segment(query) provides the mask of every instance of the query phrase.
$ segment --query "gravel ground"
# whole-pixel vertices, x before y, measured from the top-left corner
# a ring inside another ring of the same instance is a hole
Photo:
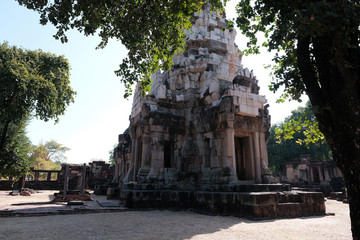
[[[61,239],[139,239],[222,239],[239,239],[244,240],[249,239],[314,239],[319,240],[324,239],[328,240],[351,239],[350,221],[348,205],[329,199],[326,203],[327,212],[333,212],[336,216],[313,217],[259,221],[251,221],[246,219],[233,217],[209,216],[186,211],[182,212],[175,212],[163,210],[143,211],[133,211],[113,213],[82,214],[33,217],[16,217],[0,218],[0,239],[50,239],[54,240]],[[15,198],[17,203],[21,200],[21,196]],[[0,206],[5,199],[0,197]]]

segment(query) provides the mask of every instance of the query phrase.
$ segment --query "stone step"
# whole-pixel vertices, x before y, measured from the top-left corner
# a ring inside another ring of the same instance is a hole
[[[298,217],[303,215],[302,210],[302,208],[303,204],[301,203],[287,202],[289,203],[281,203],[277,204],[277,217]]]
[[[201,191],[218,192],[276,192],[289,191],[291,190],[291,186],[287,184],[264,184],[242,183],[237,184],[223,184],[225,185],[220,184],[202,185],[200,188]],[[123,185],[122,189],[127,190],[158,190],[162,191],[167,190],[179,190],[177,185],[171,184],[166,185],[162,183],[127,183]],[[186,190],[193,191],[196,189],[181,189],[182,191]]]
[[[300,195],[296,192],[292,192],[288,191],[290,192],[280,192],[278,193],[279,197],[279,203],[289,203],[296,202],[301,203],[302,201],[302,199]]]

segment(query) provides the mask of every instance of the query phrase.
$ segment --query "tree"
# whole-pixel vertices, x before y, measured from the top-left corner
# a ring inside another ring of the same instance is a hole
[[[241,30],[249,39],[247,53],[259,53],[259,45],[257,39],[257,32],[263,32],[266,40],[263,44],[269,51],[275,50],[273,73],[275,78],[271,87],[274,92],[282,86],[285,87],[283,97],[298,100],[302,93],[306,93],[310,99],[319,127],[331,149],[334,160],[343,173],[348,191],[351,223],[353,239],[360,239],[360,109],[360,52],[359,43],[360,1],[336,0],[325,1],[315,0],[296,1],[276,0],[241,0],[237,7],[238,16],[236,22]]]
[[[50,141],[45,142],[45,144],[40,144],[39,146],[43,147],[46,151],[46,160],[50,160],[60,166],[61,164],[65,162],[67,158],[66,157],[64,154],[71,149],[59,143],[54,140],[50,140]]]
[[[32,149],[30,155],[30,160],[31,166],[35,168],[35,169],[48,170],[60,170],[61,168],[61,163],[62,163],[67,160],[65,155],[64,155],[66,151],[71,150],[61,144],[60,144],[53,140],[51,140],[44,143],[40,143],[37,147],[36,145],[32,146]]]
[[[37,51],[23,50],[16,47],[10,47],[6,42],[0,45],[0,150],[1,160],[7,166],[21,166],[24,162],[24,158],[17,157],[18,151],[23,149],[21,142],[13,140],[19,131],[19,137],[25,135],[24,130],[24,124],[30,116],[34,116],[46,121],[53,118],[57,122],[60,115],[64,114],[66,108],[70,103],[74,101],[74,95],[76,94],[70,86],[69,75],[69,62],[62,56],[56,56],[49,53],[45,53],[40,50]]]
[[[13,177],[18,178],[24,175],[29,171],[30,165],[28,153],[30,152],[31,147],[31,143],[29,139],[26,135],[25,129],[26,127],[27,121],[23,120],[18,124],[10,123],[8,127],[8,134],[7,140],[3,148],[0,152],[0,175],[4,177]],[[0,128],[3,128],[3,123],[0,121]]]
[[[173,0],[165,1],[161,0],[153,1],[145,0],[123,1],[119,0],[103,1],[72,1],[68,0],[58,1],[30,0],[17,0],[20,4],[25,6],[40,13],[40,23],[44,25],[50,22],[57,28],[57,33],[53,36],[63,42],[67,42],[66,32],[70,29],[76,29],[88,36],[97,33],[102,38],[97,48],[103,48],[107,45],[109,38],[114,38],[118,40],[129,50],[128,57],[124,59],[115,73],[120,77],[126,88],[125,98],[132,94],[131,86],[140,81],[140,88],[144,93],[150,89],[151,75],[157,71],[159,67],[163,69],[169,69],[172,63],[172,59],[173,55],[184,48],[186,35],[183,30],[191,27],[191,19],[196,11],[198,12],[204,2],[201,0]],[[219,0],[211,0],[214,7],[221,8],[222,6]]]
[[[318,124],[311,109],[311,105],[308,101],[304,107],[299,107],[295,110],[292,111],[291,116],[287,117],[283,122],[271,126],[270,131],[270,135],[267,146],[269,159],[269,165],[273,172],[274,173],[280,173],[284,168],[285,163],[293,160],[303,154],[309,154],[320,160],[331,158],[330,149],[323,136],[318,128]]]

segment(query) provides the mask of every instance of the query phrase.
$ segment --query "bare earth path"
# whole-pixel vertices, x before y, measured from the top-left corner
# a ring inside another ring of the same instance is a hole
[[[326,203],[327,212],[334,212],[336,216],[298,218],[294,219],[282,219],[262,221],[252,221],[241,218],[203,215],[191,212],[176,212],[155,210],[151,211],[134,211],[110,213],[59,215],[35,217],[14,217],[0,218],[0,239],[38,239],[77,239],[165,239],[239,239],[243,240],[264,239],[274,240],[279,239],[313,239],[319,240],[324,239],[328,240],[351,239],[350,223],[348,205],[329,199]],[[20,202],[21,198],[16,198],[16,202]],[[0,206],[3,199],[0,199]]]

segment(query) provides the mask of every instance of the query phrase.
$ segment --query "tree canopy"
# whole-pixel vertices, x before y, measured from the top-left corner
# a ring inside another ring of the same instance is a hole
[[[1,125],[0,132],[0,151],[4,151],[6,147],[7,137],[10,124],[21,125],[21,122],[30,116],[34,116],[46,121],[53,118],[57,123],[60,115],[64,114],[66,108],[74,99],[75,91],[70,87],[69,74],[70,67],[68,62],[63,56],[59,56],[49,53],[45,53],[40,50],[34,51],[20,49],[14,46],[10,46],[6,43],[2,43],[0,46],[0,118]]]
[[[315,107],[332,97],[326,91],[336,87],[329,76],[337,68],[342,71],[342,77],[347,77],[348,72],[358,68],[357,60],[359,43],[358,30],[360,17],[359,1],[309,1],[261,0],[254,1],[242,0],[237,7],[238,18],[236,22],[243,34],[249,37],[248,48],[244,53],[259,53],[260,46],[264,46],[270,51],[276,51],[273,68],[274,78],[270,88],[274,91],[278,90],[281,86],[285,86],[283,97],[298,100],[303,93],[307,94]],[[258,32],[263,32],[266,40],[262,43],[258,43]],[[326,74],[322,72],[326,69],[331,70]]]
[[[68,0],[56,1],[32,0],[16,0],[21,4],[28,8],[39,12],[40,16],[40,23],[44,25],[50,22],[58,29],[54,37],[64,42],[68,41],[66,33],[69,29],[75,29],[83,33],[87,36],[97,34],[102,38],[97,48],[104,48],[107,44],[109,39],[113,38],[119,40],[128,50],[128,57],[124,59],[115,72],[126,87],[125,98],[132,94],[132,87],[136,82],[140,82],[140,88],[144,93],[150,89],[151,75],[159,69],[169,69],[172,63],[173,55],[184,48],[186,35],[183,30],[191,27],[191,19],[195,13],[201,10],[203,0],[171,0],[167,1],[159,0],[154,1],[144,0],[134,0],[124,1],[120,0],[102,1],[76,1]],[[222,8],[221,1],[217,0],[211,0],[212,6],[220,9]]]
[[[66,161],[66,157],[64,154],[70,149],[57,142],[53,140],[51,140],[44,143],[40,143],[39,145],[34,145],[31,150],[29,159],[31,167],[34,167],[34,169],[49,170],[60,170],[61,168],[61,163],[65,162]]]

